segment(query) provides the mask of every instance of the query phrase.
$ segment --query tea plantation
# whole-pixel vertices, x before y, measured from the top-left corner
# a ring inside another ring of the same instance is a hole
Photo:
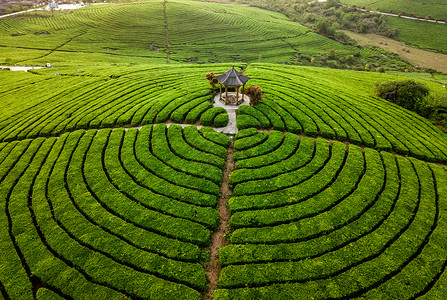
[[[230,223],[234,231],[231,237],[231,245],[221,248],[219,252],[220,263],[224,266],[220,276],[220,287],[215,293],[215,299],[348,299],[352,298],[373,299],[441,299],[446,296],[445,283],[446,252],[445,225],[447,186],[445,169],[413,158],[405,158],[368,148],[306,137],[275,131],[268,134],[247,128],[236,135],[235,148],[236,169],[229,179],[235,190],[228,204],[232,214]]]
[[[230,5],[182,0],[171,0],[166,2],[160,0],[108,5],[97,5],[69,11],[39,11],[0,20],[0,63],[11,64],[44,65],[49,62],[55,65],[64,66],[69,65],[83,68],[85,65],[126,64],[171,63],[186,62],[211,63],[264,62],[298,64],[309,63],[312,56],[327,55],[332,49],[340,60],[350,54],[370,65],[377,63],[377,59],[384,56],[379,50],[361,51],[356,47],[342,44],[316,33],[308,28],[290,20],[282,14],[243,5]],[[387,58],[379,64],[394,69],[403,70],[410,67],[407,63],[396,59],[394,55],[386,53]],[[334,58],[327,58],[334,63]]]
[[[315,52],[343,46],[314,33],[276,13],[244,6],[175,0],[92,6],[70,12],[33,13],[0,21],[0,56],[9,57],[12,63],[41,64],[50,60],[55,67],[23,72],[0,71],[0,299],[220,299],[447,299],[447,135],[421,116],[374,96],[374,83],[407,78],[408,74],[363,72],[277,64],[297,59],[295,46]],[[261,86],[265,98],[256,106],[239,106],[236,116],[237,135],[219,133],[226,127],[230,116],[223,107],[213,107],[217,90],[212,90],[204,74],[228,70],[232,64],[251,78],[249,85]],[[428,77],[416,76],[433,91],[444,96],[447,90]],[[165,31],[164,5],[168,13],[169,43]]]

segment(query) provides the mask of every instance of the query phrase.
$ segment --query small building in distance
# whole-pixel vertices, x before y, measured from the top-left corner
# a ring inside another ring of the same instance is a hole
[[[229,70],[220,75],[216,75],[215,77],[218,81],[220,85],[220,101],[227,105],[239,105],[244,102],[244,95],[245,85],[247,81],[252,78],[243,75],[243,71],[238,71],[233,67]],[[236,92],[229,92],[228,89],[230,88],[234,88]],[[223,93],[223,86],[225,86],[225,93]],[[242,86],[242,91],[239,90]]]
[[[58,3],[54,2],[48,4],[48,9],[59,9],[59,7]]]

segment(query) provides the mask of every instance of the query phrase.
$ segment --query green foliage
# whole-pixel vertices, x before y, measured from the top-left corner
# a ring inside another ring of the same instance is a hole
[[[285,142],[277,150],[272,142],[279,132],[271,132],[272,137],[259,144],[257,134],[241,138],[254,146],[235,152],[235,156],[243,156],[241,162],[248,161],[253,163],[239,166],[232,175],[243,174],[247,177],[235,182],[234,193],[230,201],[230,208],[233,212],[230,223],[234,231],[231,236],[231,244],[219,249],[219,261],[223,266],[219,281],[219,288],[214,294],[215,299],[259,299],[288,298],[307,299],[318,295],[318,299],[350,297],[361,293],[372,299],[392,295],[397,298],[408,299],[421,295],[440,300],[445,290],[439,280],[443,274],[447,252],[447,243],[442,237],[445,230],[439,224],[441,211],[447,211],[447,206],[439,203],[447,196],[446,184],[447,174],[443,168],[414,159],[400,157],[366,148],[334,142],[330,144],[326,141],[300,138],[298,151]],[[285,159],[270,160],[281,148],[291,150],[296,160]],[[435,263],[427,264],[422,261],[436,257],[442,259]],[[297,164],[296,158],[309,158]],[[309,143],[310,147],[301,148],[303,143]],[[409,284],[415,284],[411,290]]]
[[[217,115],[214,120],[214,125],[216,128],[225,127],[228,125],[229,121],[229,117],[228,113],[225,112]]]
[[[331,24],[325,19],[320,19],[316,24],[316,29],[318,33],[329,36],[333,36],[335,32],[335,29],[333,29]]]
[[[250,106],[254,106],[261,102],[263,97],[263,93],[262,89],[258,86],[250,86],[244,90],[245,95],[248,95],[250,99]]]
[[[76,70],[81,66],[103,66],[106,71],[112,65],[127,66],[153,64],[166,64],[167,60],[188,63],[239,63],[265,62],[307,65],[309,60],[296,57],[298,48],[301,56],[323,56],[331,49],[335,49],[341,58],[358,50],[344,33],[334,31],[344,28],[342,16],[344,7],[333,6],[334,11],[333,15],[323,16],[319,9],[325,9],[324,3],[315,5],[317,11],[313,11],[314,6],[305,4],[299,6],[311,11],[306,15],[291,8],[287,9],[284,1],[266,1],[254,0],[249,2],[269,10],[235,4],[221,4],[180,0],[170,2],[166,11],[168,22],[169,47],[166,39],[165,24],[162,1],[118,3],[111,5],[96,5],[74,10],[48,11],[37,11],[0,20],[0,37],[2,44],[0,51],[0,61],[10,58],[10,64],[45,65],[48,61],[54,66],[73,66]],[[305,19],[313,25],[322,18],[327,21],[321,29],[332,39],[320,35],[295,22]],[[348,16],[350,26],[355,29],[361,27]],[[323,60],[319,60],[321,66],[332,66]],[[363,57],[373,64],[374,56]],[[209,81],[213,90],[216,82],[209,77]],[[235,43],[239,47],[228,47],[228,43]],[[208,73],[210,69],[202,70],[202,76]],[[348,68],[347,64],[341,64],[336,67]],[[213,30],[209,30],[209,23],[213,23]],[[370,21],[369,16],[364,23]],[[228,37],[229,29],[232,34]]]
[[[27,88],[2,93],[1,97],[0,130],[0,140],[12,140],[18,137],[52,136],[82,128],[107,128],[126,125],[137,126],[144,124],[148,124],[164,122],[171,120],[176,123],[196,123],[204,112],[211,106],[209,102],[211,96],[206,82],[200,81],[204,69],[200,66],[192,68],[190,66],[162,67],[155,65],[148,68],[144,67],[116,68],[117,79],[107,80],[108,74],[103,74],[102,69],[98,68],[88,69],[81,74],[77,71],[70,68],[58,72],[68,76],[60,76],[48,75],[47,70],[35,70],[39,75],[26,73],[22,74],[2,72],[0,77],[12,87],[23,86]],[[178,83],[171,77],[188,70],[188,77],[191,82]],[[19,103],[15,100],[23,97],[27,100]],[[15,122],[11,122],[11,116],[15,116]],[[39,78],[46,78],[46,80],[36,80]]]
[[[225,127],[228,123],[228,114],[224,108],[220,107],[213,107],[201,115],[200,119],[200,123],[205,126],[218,127]]]
[[[230,142],[230,138],[223,134],[217,132],[211,129],[212,128],[202,127],[199,132],[208,142],[204,141],[202,150],[208,149],[210,151],[214,149],[213,153],[222,157],[226,158],[226,148],[229,147]],[[194,127],[185,127],[185,132],[195,133]]]
[[[249,108],[239,108],[237,122],[239,129],[252,127],[257,128],[272,128],[282,131],[303,132],[311,136],[321,136],[363,145],[381,150],[393,150],[402,154],[407,154],[432,161],[436,160],[443,161],[447,160],[445,144],[445,136],[428,121],[392,104],[382,101],[378,102],[376,97],[371,97],[376,82],[397,79],[401,81],[406,77],[395,77],[391,75],[376,73],[336,71],[332,70],[330,74],[325,73],[322,69],[272,65],[261,65],[257,64],[247,69],[247,75],[256,78],[256,83],[263,86],[265,93],[264,100],[256,106]],[[425,81],[425,84],[441,95],[444,91],[436,84]],[[363,86],[357,85],[359,79]]]
[[[424,97],[428,95],[429,89],[423,84],[419,82],[412,80],[408,80],[404,81],[397,81],[387,82],[376,84],[375,94],[380,97],[412,111],[418,112],[420,111],[419,106]]]
[[[434,18],[445,19],[447,15],[447,10],[445,6],[443,1],[439,0],[415,1],[410,2],[403,0],[381,0],[372,2],[368,0],[342,0],[343,3],[351,5],[357,5],[358,7],[365,6],[368,8],[366,9],[374,10],[379,9],[377,10],[389,13],[391,9],[396,14],[403,11],[405,15],[410,15],[411,12],[415,15],[424,16],[430,15]]]
[[[240,130],[250,128],[261,128],[261,125],[258,120],[254,117],[250,115],[244,114],[238,114],[236,120],[237,128]]]
[[[431,94],[424,98],[424,99],[418,106],[419,114],[424,117],[430,120],[444,131],[447,131],[447,97],[439,94]]]
[[[211,195],[208,189],[213,186],[212,182],[206,183],[201,176],[191,175],[195,171],[179,172],[180,165],[198,170],[205,166],[209,175],[216,167],[221,175],[225,160],[214,153],[226,152],[224,147],[204,138],[194,126],[183,129],[179,126],[148,126],[140,130],[131,129],[75,131],[57,138],[27,140],[0,144],[0,177],[2,212],[0,216],[1,230],[2,269],[0,276],[2,283],[2,294],[15,299],[21,297],[32,298],[31,275],[45,286],[37,291],[36,299],[45,299],[105,297],[109,299],[138,296],[144,298],[165,299],[169,298],[200,299],[200,292],[206,290],[208,281],[201,263],[205,256],[200,248],[209,244],[211,232],[218,226],[218,214],[214,207],[218,195]],[[222,141],[229,138],[217,133],[212,137]]]
[[[430,51],[447,54],[447,40],[442,37],[447,35],[447,26],[444,24],[428,22],[424,22],[416,20],[411,20],[402,18],[388,17],[386,22],[398,29],[398,33],[396,37],[407,44]]]
[[[29,73],[0,72],[0,299],[199,299],[209,286],[205,272],[212,232],[219,228],[220,217],[215,205],[222,190],[229,193],[230,229],[226,234],[231,244],[219,249],[218,259],[223,267],[214,299],[276,299],[343,298],[443,299],[445,294],[447,174],[445,168],[417,160],[447,162],[447,137],[426,120],[391,103],[372,97],[375,82],[402,81],[405,77],[375,72],[358,72],[267,64],[243,66],[255,86],[263,86],[263,102],[239,108],[237,118],[238,132],[234,138],[234,168],[228,180],[232,192],[220,188],[231,138],[208,127],[180,126],[171,123],[201,123],[216,127],[227,125],[228,115],[222,108],[211,108],[212,95],[203,75],[211,69],[228,69],[229,65],[181,64],[193,58],[205,62],[261,60],[338,68],[387,68],[404,69],[408,66],[379,49],[344,46],[307,30],[280,14],[240,5],[222,5],[178,0],[166,2],[171,46],[167,50],[162,1],[93,6],[70,12],[38,12],[0,21],[1,57],[13,57],[10,62],[66,64],[63,68],[35,70]],[[295,12],[308,12],[309,19],[325,17],[332,29],[350,25],[369,31],[377,19],[360,15],[334,1],[322,3],[271,1],[261,4],[299,19]],[[445,90],[426,76],[425,84],[434,92],[417,106],[421,114],[445,120],[446,108]],[[228,47],[228,29],[239,47]],[[34,34],[44,27],[49,35]],[[169,53],[172,65],[164,64]],[[391,150],[408,157],[393,155]]]

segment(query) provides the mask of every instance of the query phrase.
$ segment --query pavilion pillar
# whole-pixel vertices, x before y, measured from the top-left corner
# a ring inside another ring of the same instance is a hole
[[[225,86],[225,104],[229,103],[228,102],[228,86]]]
[[[242,89],[242,98],[244,101],[245,89],[245,84],[243,84]]]
[[[236,89],[236,104],[238,102],[239,90],[240,86],[237,86]]]
[[[222,100],[222,84],[220,84],[220,100]]]

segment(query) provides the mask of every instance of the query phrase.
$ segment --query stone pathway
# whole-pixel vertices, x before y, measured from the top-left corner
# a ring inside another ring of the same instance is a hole
[[[236,106],[226,105],[221,102],[220,101],[220,93],[219,93],[215,96],[214,103],[214,107],[223,107],[227,112],[229,116],[229,122],[227,126],[222,128],[214,128],[216,131],[221,132],[227,134],[235,134],[239,131],[238,130],[236,126],[236,112],[241,105],[249,105],[249,97],[246,95],[244,95],[244,102],[238,106]]]

